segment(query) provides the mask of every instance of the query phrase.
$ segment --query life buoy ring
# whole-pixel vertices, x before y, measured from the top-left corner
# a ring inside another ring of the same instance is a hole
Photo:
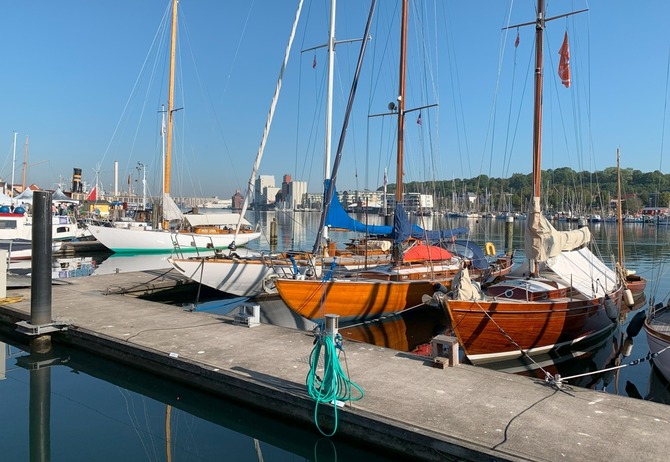
[[[485,251],[486,255],[491,256],[495,255],[496,254],[496,250],[494,244],[491,242],[487,242],[485,245]]]

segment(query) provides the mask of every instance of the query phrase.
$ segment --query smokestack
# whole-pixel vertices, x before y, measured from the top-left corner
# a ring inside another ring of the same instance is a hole
[[[73,170],[72,185],[71,191],[74,193],[81,193],[83,189],[81,181],[81,177],[82,169],[80,168],[74,168]]]

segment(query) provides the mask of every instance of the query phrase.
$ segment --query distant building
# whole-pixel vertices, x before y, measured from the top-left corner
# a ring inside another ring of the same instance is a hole
[[[271,175],[259,175],[255,182],[254,199],[253,203],[256,209],[266,209],[270,204],[274,203],[275,197],[275,178]]]
[[[240,192],[238,189],[232,197],[232,209],[235,210],[241,210],[243,206],[244,202],[244,197]]]
[[[305,202],[307,191],[307,182],[301,181],[291,181],[289,184],[288,204],[291,210],[297,210],[306,208]]]

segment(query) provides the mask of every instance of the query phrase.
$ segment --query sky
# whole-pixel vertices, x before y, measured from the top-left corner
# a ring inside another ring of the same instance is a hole
[[[167,103],[167,17],[170,0],[117,0],[113,2],[78,0],[21,2],[0,0],[0,50],[4,63],[0,78],[0,178],[20,184],[25,170],[27,183],[46,189],[70,189],[73,169],[80,168],[87,188],[96,183],[109,193],[114,189],[114,162],[118,162],[118,189],[142,194],[142,177],[146,178],[148,195],[161,192],[162,163],[161,108]],[[535,21],[534,0],[411,0],[407,66],[404,181],[454,180],[484,174],[496,178],[531,172],[534,26],[518,27],[519,45],[515,47],[517,28],[504,31],[502,27]],[[569,167],[575,170],[599,170],[616,165],[616,148],[621,148],[621,167],[670,173],[667,149],[668,66],[670,58],[670,3],[665,0],[547,1],[547,17],[588,8],[588,12],[548,22],[545,36],[543,138],[543,169]],[[228,198],[237,190],[246,191],[263,133],[299,0],[258,0],[239,2],[215,0],[180,0],[171,195]],[[330,1],[305,0],[258,174],[274,175],[279,185],[284,174],[308,183],[309,192],[319,192],[324,176],[327,49],[308,50],[326,44]],[[378,0],[346,135],[337,180],[338,190],[381,188],[386,168],[390,184],[396,179],[396,116],[379,116],[398,95],[399,0]],[[368,0],[339,0],[337,8],[335,70],[332,149],[334,159],[342,130],[344,114],[370,4]],[[557,79],[558,52],[566,30],[570,40],[572,85],[565,89]]]

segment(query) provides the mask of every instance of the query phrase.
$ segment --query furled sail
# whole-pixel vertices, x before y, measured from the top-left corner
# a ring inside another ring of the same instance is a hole
[[[579,248],[589,242],[591,238],[591,234],[588,227],[583,227],[576,230],[566,231],[559,231],[554,228],[546,217],[541,213],[540,200],[538,197],[534,197],[528,212],[527,227],[527,231],[525,235],[525,251],[527,259],[545,263],[549,258],[557,256],[563,251],[567,251]]]
[[[164,193],[163,198],[163,218],[168,221],[177,220],[183,219],[183,215],[181,211],[169,194]]]

